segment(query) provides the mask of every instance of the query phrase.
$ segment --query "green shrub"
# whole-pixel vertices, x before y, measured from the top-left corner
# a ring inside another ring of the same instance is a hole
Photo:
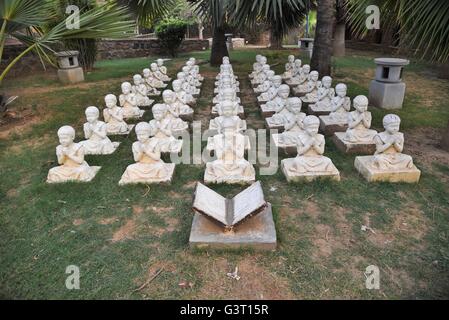
[[[185,21],[175,18],[168,18],[163,20],[156,25],[155,30],[156,35],[160,41],[161,47],[165,49],[172,57],[176,57],[179,48],[184,40],[188,25]]]

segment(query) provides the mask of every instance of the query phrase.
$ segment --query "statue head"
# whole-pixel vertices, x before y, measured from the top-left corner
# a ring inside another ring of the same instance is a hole
[[[177,79],[182,80],[184,80],[186,78],[186,74],[184,72],[181,72],[177,73]]]
[[[308,75],[310,72],[310,65],[306,64],[302,67],[302,73]]]
[[[127,82],[123,82],[121,86],[122,92],[123,94],[127,94],[131,93],[132,86],[131,83]]]
[[[190,56],[189,61],[193,62],[193,64],[196,64],[196,58],[195,57],[191,57]]]
[[[183,82],[181,80],[177,79],[172,82],[172,87],[174,92],[178,92],[182,90],[182,86]]]
[[[317,134],[319,130],[320,121],[319,118],[313,115],[309,115],[311,116],[306,116],[303,122],[304,128],[305,131],[311,136],[313,136]]]
[[[230,60],[228,56],[224,56],[222,60],[222,63],[225,64],[230,64]]]
[[[157,63],[152,63],[150,66],[151,71],[156,72],[158,70],[158,66]]]
[[[263,55],[257,54],[256,56],[256,60],[257,62],[256,63],[260,62],[260,60],[262,56]]]
[[[317,70],[316,72],[315,70],[311,72],[310,71],[309,78],[310,80],[314,82],[317,82],[319,78],[319,74]]]
[[[302,101],[300,98],[296,97],[292,97],[288,99],[287,104],[287,109],[293,113],[295,114],[299,114],[301,111],[302,105]]]
[[[290,93],[290,87],[287,85],[284,84],[280,86],[278,90],[278,96],[282,98],[283,99],[287,99],[289,97]]]
[[[137,85],[141,84],[142,80],[142,76],[139,74],[137,74],[133,76],[133,80],[135,85]]]
[[[194,65],[194,63],[190,60],[189,59],[186,63],[187,66],[191,69]]]
[[[274,76],[273,76],[272,80],[274,87],[279,88],[282,84],[282,77],[278,75]]]
[[[288,61],[289,63],[293,63],[295,60],[295,56],[293,55],[289,55],[288,57]]]
[[[322,79],[322,86],[328,89],[331,87],[332,83],[332,78],[329,76],[324,76]]]
[[[346,97],[347,91],[347,86],[345,84],[341,83],[337,84],[336,88],[335,88],[337,96],[341,97],[342,98]]]
[[[400,118],[400,117],[394,114],[387,114],[383,119],[383,125],[386,131],[391,134],[395,134],[395,133],[399,132],[401,119]]]
[[[58,139],[59,137],[59,142],[63,147],[67,147],[71,145],[72,144],[75,137],[75,131],[73,127],[69,126],[63,126],[57,131]]]
[[[155,104],[152,108],[152,110],[153,118],[158,121],[160,121],[165,118],[166,112],[167,110],[165,105],[163,104]]]
[[[272,80],[275,75],[275,71],[271,70],[270,70],[266,72],[267,78],[267,79]]]
[[[162,59],[157,59],[157,61],[156,61],[158,66],[161,67],[164,65],[164,60]]]
[[[234,102],[231,100],[224,100],[224,101],[220,103],[221,110],[223,115],[227,117],[233,116],[234,114]]]
[[[190,68],[188,66],[184,66],[182,69],[182,72],[186,74],[188,74],[190,72]]]
[[[228,100],[235,101],[235,99],[236,93],[234,89],[230,88],[227,88],[222,91],[222,95],[224,100]]]
[[[105,96],[105,103],[107,108],[112,108],[116,106],[117,104],[117,97],[113,94],[109,94]]]
[[[363,95],[358,95],[360,96],[356,96],[353,101],[354,107],[357,111],[362,113],[368,110],[368,106],[369,102],[367,97]]]
[[[264,56],[263,55],[260,59],[260,63],[263,65],[265,65],[267,62],[267,58]]]
[[[99,116],[99,110],[98,108],[94,106],[91,106],[87,108],[86,109],[85,111],[86,119],[89,123],[92,123],[98,120]]]
[[[264,64],[262,68],[263,71],[266,72],[270,70],[270,65],[266,64]]]
[[[164,103],[170,105],[174,103],[175,101],[175,93],[171,90],[164,90],[162,96]]]
[[[298,59],[296,59],[295,62],[295,66],[296,68],[300,68],[302,65],[302,60]]]
[[[151,132],[151,128],[148,122],[141,122],[137,124],[135,130],[138,141],[143,143],[149,140],[149,139]]]
[[[144,77],[149,77],[151,73],[151,72],[149,68],[145,68],[144,70],[143,68],[143,73]]]

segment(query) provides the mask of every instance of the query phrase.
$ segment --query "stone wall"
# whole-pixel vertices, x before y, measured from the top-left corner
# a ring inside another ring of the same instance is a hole
[[[161,48],[160,44],[158,39],[128,39],[126,40],[104,40],[100,42],[99,41],[98,50],[99,59],[133,58],[136,57],[145,57],[149,55],[162,55],[166,54]],[[191,39],[185,39],[181,46],[179,52],[186,52],[207,50],[209,47],[209,43],[207,40]]]
[[[38,71],[43,71],[44,68],[38,56],[34,52],[30,52],[17,62],[13,68],[9,71],[8,76],[9,78],[18,76],[19,75],[30,75]],[[27,48],[27,47],[20,44],[18,45],[9,45],[5,46],[2,59],[2,63],[0,65],[0,70],[4,70],[12,60],[13,60]],[[52,69],[53,67],[47,63],[46,66],[47,69]]]

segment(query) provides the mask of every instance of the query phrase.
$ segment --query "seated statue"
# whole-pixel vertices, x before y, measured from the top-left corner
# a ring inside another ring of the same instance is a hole
[[[284,116],[284,132],[278,135],[278,141],[280,146],[288,146],[297,145],[297,139],[299,134],[304,132],[304,126],[303,122],[306,116],[306,114],[301,111],[302,104],[300,99],[288,103],[287,107],[290,112]],[[297,97],[292,99],[298,99]]]
[[[305,97],[301,98],[304,102],[308,103],[312,103],[322,105],[330,105],[331,99],[335,96],[335,92],[332,87],[332,77],[326,76],[322,78],[322,80],[317,86],[315,90],[313,90],[305,95]]]
[[[354,105],[355,111],[350,112],[348,116],[348,128],[344,136],[343,140],[352,143],[374,143],[374,138],[377,134],[377,131],[370,129],[371,125],[372,117],[371,112],[368,111],[368,100],[366,96],[361,95],[354,98]]]
[[[223,133],[214,136],[213,141],[214,151],[217,159],[206,164],[206,170],[204,179],[206,183],[246,183],[255,181],[255,170],[252,164],[244,158],[246,142],[245,136],[234,131],[235,127],[235,123],[231,120],[223,122]]]
[[[129,184],[144,183],[144,184],[166,182],[171,181],[174,170],[174,164],[166,164],[161,159],[161,153],[158,146],[158,138],[150,138],[151,129],[149,124],[145,122],[142,122],[136,125],[136,133],[138,141],[133,143],[132,150],[135,163],[128,166],[121,178],[119,185]]]
[[[197,95],[198,93],[197,88],[191,85],[187,80],[187,75],[183,72],[179,72],[177,75],[177,80],[180,80],[182,83],[182,89],[187,93],[193,96]]]
[[[226,79],[230,79],[231,83],[236,87],[239,87],[240,85],[239,81],[236,80],[234,75],[233,74],[233,73],[228,70],[223,70],[217,77],[217,81],[215,82],[215,86],[217,87],[221,86],[224,80]]]
[[[218,75],[216,76],[216,80],[219,80],[224,74],[229,75],[235,79],[236,81],[238,78],[234,73],[232,65],[228,64],[222,64],[220,67],[220,71]]]
[[[184,105],[189,106],[194,105],[196,104],[196,100],[192,95],[185,92],[182,86],[182,81],[180,80],[174,80],[172,83],[173,91],[175,92],[177,99],[178,102]],[[185,108],[181,110],[181,113],[186,112],[184,113],[193,112],[193,109],[189,108],[189,109]]]
[[[270,111],[279,112],[286,106],[290,92],[290,87],[287,85],[281,85],[278,90],[277,96],[273,99],[269,101],[261,106],[263,112],[264,111]]]
[[[331,101],[331,112],[329,115],[329,120],[336,122],[342,122],[346,123],[348,118],[348,113],[351,108],[351,103],[350,98],[346,96],[347,92],[347,86],[341,83],[336,86],[336,95]]]
[[[143,70],[143,79],[144,83],[147,87],[147,94],[150,96],[158,96],[162,93],[154,86],[156,84],[155,79],[152,74],[150,69],[146,68],[144,69]]]
[[[200,74],[200,67],[198,65],[194,65],[193,68],[195,74],[196,74],[199,81],[202,82],[204,81],[204,77]]]
[[[188,83],[192,89],[192,94],[199,95],[201,91],[198,87],[201,86],[201,83],[190,74],[190,71],[188,67],[183,67],[182,72],[186,75],[184,80]]]
[[[291,78],[290,80],[286,81],[287,84],[291,86],[298,86],[302,85],[309,79],[310,69],[310,65],[305,64],[305,65],[300,68],[296,75]]]
[[[218,99],[214,99],[214,102],[218,100],[217,104],[212,107],[212,113],[222,115],[222,110],[221,106],[224,101],[229,101],[233,102],[233,113],[234,115],[238,115],[244,112],[244,110],[243,106],[241,106],[240,102],[240,98],[237,97],[236,94],[235,90],[231,88],[227,88],[222,91],[217,97],[218,97]]]
[[[272,82],[271,88],[257,97],[259,98],[257,98],[259,102],[267,102],[274,99],[277,95],[279,89],[282,84],[282,77],[280,76],[274,76]]]
[[[264,82],[267,78],[267,73],[270,69],[270,65],[266,64],[262,66],[261,71],[254,76],[253,80],[251,80],[251,84],[254,86],[256,86]]]
[[[282,77],[288,85],[294,85],[296,82],[296,86],[298,83],[298,79],[300,76],[302,69],[302,60],[298,59],[297,58],[294,62],[293,67],[290,71],[284,73]]]
[[[144,80],[140,74],[136,74],[133,78],[134,85],[132,87],[132,91],[135,95],[137,100],[137,105],[143,107],[147,107],[151,106],[154,102],[154,100],[150,100],[147,95],[148,95],[148,87],[144,84]]]
[[[85,109],[85,113],[87,121],[83,127],[86,140],[79,142],[84,148],[85,154],[100,155],[105,155],[112,154],[116,150],[120,143],[116,142],[112,142],[107,136],[107,126],[105,122],[98,120],[100,111],[97,107],[92,106]]]
[[[105,120],[106,124],[107,134],[109,135],[122,134],[126,134],[130,132],[130,127],[123,119],[123,111],[121,107],[117,106],[117,97],[112,94],[108,94],[105,98],[106,107],[103,111],[103,116]]]
[[[271,88],[273,83],[268,79],[266,80],[255,88],[254,87],[254,91],[255,93],[259,93],[261,94],[266,92]],[[258,100],[260,96],[261,95],[259,95]]]
[[[175,138],[172,133],[171,124],[171,120],[166,117],[167,113],[167,109],[165,105],[161,104],[157,104],[152,108],[153,118],[149,123],[150,127],[150,136],[154,137],[158,144],[160,151],[164,153],[179,153],[182,147],[183,141]]]
[[[233,89],[236,93],[239,92],[240,92],[239,86],[235,83],[233,81],[231,77],[228,76],[221,79],[214,90],[214,93],[217,94],[227,89]]]
[[[302,103],[300,98],[296,97],[292,97],[287,99],[286,105],[278,112],[277,112],[272,116],[266,119],[269,128],[284,127],[289,124],[289,121],[294,121],[295,124],[298,116],[300,114],[305,116],[305,114],[301,113]]]
[[[94,178],[100,167],[90,167],[84,159],[84,148],[82,144],[74,143],[75,131],[71,126],[63,126],[57,131],[60,145],[57,146],[56,153],[59,166],[50,169],[47,178],[47,183],[62,183],[71,181],[88,182]]]
[[[197,67],[199,66],[194,66],[191,71],[190,73],[193,78],[195,79],[195,83],[197,87],[201,87],[202,86],[202,82],[204,78],[200,75]]]
[[[316,116],[308,116],[303,120],[304,131],[298,134],[297,139],[297,154],[296,158],[282,160],[282,165],[283,171],[289,181],[292,180],[296,180],[295,177],[300,177],[309,176],[308,180],[325,175],[334,176],[339,181],[339,174],[337,170],[330,159],[324,156],[325,142],[324,136],[318,133],[320,122]]]
[[[161,74],[162,81],[166,82],[170,82],[172,79],[168,76],[168,72],[166,67],[164,65],[164,60],[162,59],[157,59],[157,62],[158,70]]]
[[[253,72],[249,75],[250,79],[254,79],[255,75],[260,72],[265,64],[267,64],[267,59],[265,56],[261,55],[256,55],[256,61],[253,65]]]
[[[167,87],[167,86],[162,79],[164,78],[163,74],[159,71],[157,63],[152,63],[150,66],[150,70],[153,78],[153,82],[152,86],[158,89],[162,89]]]
[[[210,120],[209,130],[216,130],[219,134],[223,133],[224,127],[224,123],[232,121],[234,124],[234,128],[235,132],[241,132],[246,130],[246,121],[240,119],[240,117],[236,115],[235,110],[235,103],[230,100],[226,100],[221,103],[221,114],[220,116]]]
[[[311,71],[309,75],[309,78],[307,82],[301,85],[298,85],[294,90],[296,95],[302,96],[308,93],[309,93],[313,96],[316,97],[317,92],[319,83],[319,75],[317,71]]]
[[[184,121],[180,118],[180,111],[176,102],[177,99],[175,93],[171,90],[164,90],[162,96],[164,104],[162,104],[165,108],[167,110],[165,118],[170,120],[170,127],[173,132],[183,131],[188,129],[188,123]]]
[[[293,55],[289,55],[288,57],[288,61],[285,65],[285,71],[283,74],[282,79],[286,79],[284,80],[290,79],[293,75],[294,70],[295,66],[295,56]]]
[[[144,110],[139,109],[136,96],[132,91],[132,86],[129,82],[125,82],[121,84],[122,93],[119,97],[120,106],[122,107],[124,119],[141,118],[144,114]]]

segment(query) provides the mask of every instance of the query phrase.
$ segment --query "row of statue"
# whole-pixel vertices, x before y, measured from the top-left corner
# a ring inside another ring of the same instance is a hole
[[[207,149],[211,152],[213,151],[216,159],[207,163],[204,178],[205,183],[218,183],[241,184],[250,183],[255,181],[255,170],[252,164],[245,159],[245,151],[250,149],[249,138],[243,134],[247,128],[246,120],[244,120],[244,109],[238,96],[240,84],[236,75],[234,74],[233,69],[228,57],[224,57],[219,73],[216,78],[214,94],[216,94],[213,100],[214,105],[211,113],[214,118],[210,119],[209,130],[213,130],[216,134],[212,137],[208,139]]]
[[[75,130],[69,126],[63,126],[58,131],[60,145],[56,148],[56,152],[59,166],[54,168],[50,169],[47,179],[47,183],[57,183],[69,181],[80,181],[84,182],[92,180],[98,171],[100,167],[90,167],[84,159],[84,155],[90,154],[105,155],[113,153],[119,147],[119,142],[112,142],[108,136],[129,134],[134,127],[126,122],[127,119],[140,119],[145,111],[139,108],[149,107],[155,102],[148,97],[162,94],[162,103],[152,106],[153,119],[149,122],[141,122],[136,125],[135,129],[138,141],[133,144],[132,151],[136,163],[128,166],[119,183],[121,184],[166,182],[172,180],[175,164],[165,164],[161,159],[161,153],[181,152],[183,141],[175,137],[189,128],[188,123],[181,118],[184,116],[192,121],[193,111],[192,107],[196,102],[196,98],[200,93],[200,88],[204,79],[199,73],[199,68],[195,58],[190,58],[172,83],[173,90],[158,91],[167,88],[166,82],[171,81],[161,58],[149,68],[143,70],[143,76],[137,75],[133,76],[134,86],[128,82],[122,83],[122,93],[118,98],[112,94],[106,95],[105,100],[106,107],[103,111],[104,122],[99,120],[100,112],[98,108],[93,106],[87,108],[85,112],[87,122],[83,125],[85,140],[75,144]]]
[[[354,110],[351,112],[351,100],[347,95],[347,86],[341,83],[332,88],[332,78],[326,75],[319,81],[318,71],[310,71],[310,65],[302,65],[301,60],[289,55],[282,77],[271,70],[266,57],[258,55],[249,76],[258,98],[262,114],[266,119],[266,126],[270,129],[277,129],[283,133],[272,135],[273,143],[288,154],[297,153],[295,158],[285,159],[281,162],[282,170],[289,181],[303,180],[308,181],[321,177],[325,177],[340,180],[339,172],[330,159],[324,156],[325,140],[324,135],[319,134],[320,129],[325,135],[331,136],[337,147],[346,153],[369,154],[373,156],[356,156],[355,165],[356,169],[369,181],[412,182],[419,182],[420,172],[413,163],[413,159],[408,155],[402,153],[404,145],[404,135],[399,132],[400,118],[392,113],[383,118],[384,132],[380,133],[371,129],[372,114],[368,110],[369,101],[366,96],[361,95],[354,98],[353,102]],[[301,111],[303,103],[308,105],[307,114]],[[295,97],[290,97],[291,87]]]

